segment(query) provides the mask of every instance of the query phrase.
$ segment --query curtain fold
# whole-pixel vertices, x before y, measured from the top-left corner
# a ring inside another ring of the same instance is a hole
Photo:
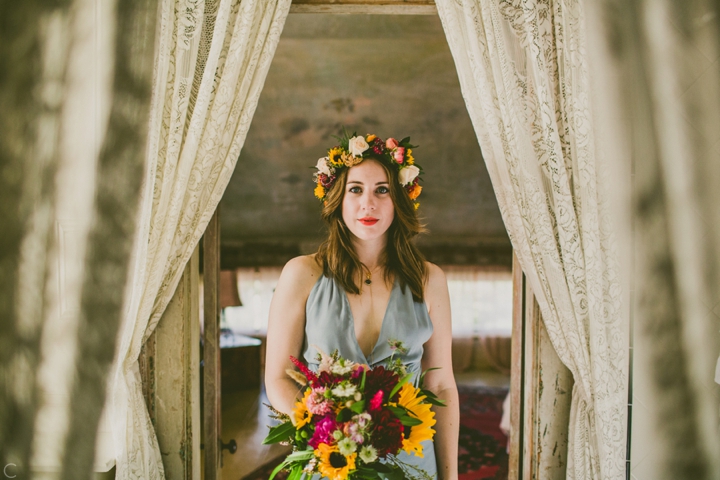
[[[188,260],[215,210],[230,179],[249,127],[290,6],[291,0],[164,0],[160,5],[146,169],[131,277],[128,284],[128,301],[121,328],[112,389],[112,419],[116,453],[116,478],[150,480],[164,478],[162,459],[142,393],[138,358],[143,343],[153,331],[175,290]]]
[[[625,477],[627,385],[627,322],[621,314],[622,295],[608,212],[604,201],[603,166],[599,164],[591,111],[583,11],[579,1],[559,1],[437,0],[437,7],[457,69],[463,95],[480,144],[506,228],[529,283],[538,300],[550,339],[563,363],[571,370],[574,380],[570,418],[567,475],[569,479],[619,479]]]

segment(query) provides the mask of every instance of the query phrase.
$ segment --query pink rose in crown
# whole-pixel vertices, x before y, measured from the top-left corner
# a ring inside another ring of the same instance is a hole
[[[394,159],[398,164],[402,164],[404,160],[405,148],[403,147],[399,147],[397,148],[396,148],[392,155]]]
[[[386,147],[388,150],[392,150],[398,147],[398,145],[399,145],[397,140],[393,138],[388,138],[386,141]]]

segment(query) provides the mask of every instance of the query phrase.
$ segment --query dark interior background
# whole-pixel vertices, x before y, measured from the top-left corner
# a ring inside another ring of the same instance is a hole
[[[431,262],[447,265],[511,266],[511,247],[473,129],[462,98],[456,71],[438,16],[416,16],[292,14],[288,18],[239,161],[221,205],[222,268],[281,265],[294,256],[313,252],[323,237],[323,224],[319,217],[319,203],[313,195],[312,172],[317,159],[325,155],[343,125],[359,134],[375,133],[382,138],[410,136],[415,145],[414,156],[425,172],[419,211],[430,232],[418,239],[418,244]]]

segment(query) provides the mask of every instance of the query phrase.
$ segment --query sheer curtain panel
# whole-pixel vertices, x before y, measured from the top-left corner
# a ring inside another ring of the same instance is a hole
[[[153,331],[174,292],[185,266],[224,192],[242,147],[289,9],[290,0],[164,0],[160,4],[146,169],[131,277],[128,286],[129,297],[121,328],[118,353],[112,388],[112,419],[116,453],[116,479],[156,480],[164,478],[162,459],[142,394],[138,360],[142,344]]]
[[[578,1],[437,0],[437,6],[457,69],[462,91],[493,185],[508,233],[529,283],[537,297],[550,339],[563,363],[572,371],[574,383],[570,416],[567,479],[625,479],[627,384],[627,320],[622,314],[622,296],[603,188],[603,166],[598,162],[590,98],[583,8]]]

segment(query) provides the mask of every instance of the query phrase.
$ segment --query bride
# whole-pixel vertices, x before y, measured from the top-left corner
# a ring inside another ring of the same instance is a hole
[[[432,478],[457,479],[459,415],[457,389],[452,372],[451,351],[451,317],[447,284],[443,270],[425,260],[410,239],[424,230],[417,217],[420,168],[415,164],[409,139],[383,141],[374,135],[341,139],[341,145],[330,150],[328,156],[318,161],[315,194],[322,202],[322,217],[328,227],[328,237],[315,254],[292,259],[284,267],[273,297],[269,317],[265,381],[268,397],[274,409],[290,414],[301,392],[286,373],[291,355],[302,359],[313,369],[318,368],[317,349],[330,353],[336,349],[347,359],[373,367],[385,364],[394,352],[390,340],[401,340],[406,350],[402,358],[417,383],[420,372],[431,367],[441,367],[426,374],[424,385],[446,402],[446,407],[436,408],[435,443],[424,442],[424,458],[401,453],[398,458],[429,473]]]

